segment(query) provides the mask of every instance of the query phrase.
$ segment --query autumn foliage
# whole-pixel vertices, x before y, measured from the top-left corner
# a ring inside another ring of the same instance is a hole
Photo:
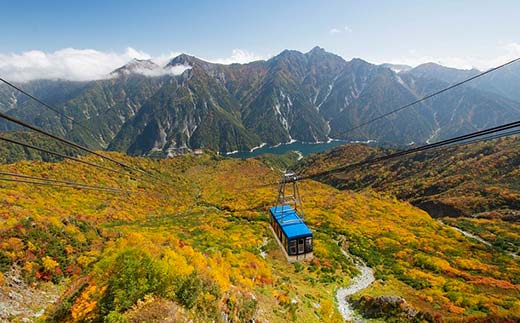
[[[301,184],[307,223],[315,234],[314,261],[295,264],[287,263],[271,235],[266,210],[275,201],[276,187],[257,185],[277,181],[279,174],[255,160],[223,159],[215,155],[185,156],[164,160],[133,158],[113,154],[118,158],[151,172],[161,180],[146,180],[140,175],[127,176],[110,174],[67,162],[58,163],[24,162],[1,166],[5,170],[37,175],[58,176],[91,184],[125,188],[129,194],[114,194],[84,190],[0,183],[0,273],[14,266],[22,266],[25,280],[35,283],[50,281],[63,287],[64,293],[58,302],[46,310],[45,318],[51,321],[151,321],[173,316],[181,320],[208,321],[325,321],[334,322],[341,320],[334,301],[334,291],[345,284],[357,273],[356,265],[342,253],[343,249],[361,258],[374,268],[378,281],[360,293],[375,296],[385,293],[401,296],[412,306],[434,317],[461,320],[490,316],[511,319],[520,317],[519,261],[504,254],[497,254],[428,216],[425,212],[395,199],[370,191],[359,193],[340,191],[320,183],[308,181]]]

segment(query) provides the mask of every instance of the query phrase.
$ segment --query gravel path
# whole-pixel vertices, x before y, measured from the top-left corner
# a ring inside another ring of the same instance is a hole
[[[342,316],[345,321],[351,321],[358,322],[363,320],[355,314],[353,310],[351,305],[348,300],[349,296],[350,296],[368,287],[375,279],[372,269],[365,264],[361,259],[356,258],[354,259],[357,268],[360,272],[360,274],[352,279],[349,285],[345,287],[337,289],[336,297],[338,304],[339,310]],[[347,251],[342,250],[343,254],[348,258],[353,259],[353,257],[346,252]]]

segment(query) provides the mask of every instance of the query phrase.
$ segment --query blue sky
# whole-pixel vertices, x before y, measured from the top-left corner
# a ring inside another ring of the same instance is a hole
[[[341,1],[337,0],[235,1],[137,1],[130,0],[47,1],[0,1],[0,25],[2,29],[2,41],[0,47],[1,73],[10,59],[12,71],[28,51],[37,51],[49,56],[62,49],[93,50],[112,57],[119,56],[114,65],[138,52],[141,58],[163,58],[183,51],[210,60],[219,62],[244,61],[272,56],[287,48],[306,51],[318,45],[347,59],[358,57],[374,63],[387,62],[417,64],[427,61],[436,61],[448,66],[489,68],[514,55],[520,55],[520,1]]]

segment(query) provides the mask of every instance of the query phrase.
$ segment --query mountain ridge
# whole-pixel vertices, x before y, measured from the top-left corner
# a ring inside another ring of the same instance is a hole
[[[0,85],[0,109],[9,114],[95,148],[122,151],[132,155],[170,156],[186,149],[207,148],[224,153],[240,150],[248,150],[262,144],[275,145],[292,141],[319,142],[335,139],[358,140],[405,145],[411,142],[424,142],[446,138],[470,129],[481,129],[514,118],[520,118],[519,104],[508,95],[483,90],[477,86],[447,94],[441,98],[423,103],[360,129],[349,131],[355,126],[439,89],[460,78],[460,71],[451,69],[449,78],[427,70],[420,73],[415,69],[397,73],[387,66],[373,65],[361,59],[348,61],[318,46],[305,53],[293,50],[286,50],[269,59],[242,64],[214,64],[186,54],[180,54],[161,67],[149,60],[134,60],[113,71],[110,79],[86,82],[54,81],[41,81],[25,83],[24,88],[37,94],[64,113],[94,129],[100,135],[95,137],[16,93]],[[5,122],[0,122],[0,130],[18,130]]]

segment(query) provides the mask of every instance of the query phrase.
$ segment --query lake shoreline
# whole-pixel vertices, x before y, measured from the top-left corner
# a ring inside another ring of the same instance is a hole
[[[370,144],[375,142],[374,140],[360,141],[353,141],[329,138],[331,139],[329,140],[321,142],[308,142],[293,140],[289,142],[270,146],[263,144],[252,149],[244,151],[234,151],[223,154],[227,157],[236,158],[252,158],[264,154],[284,154],[291,151],[297,151],[301,157],[305,157],[313,153],[323,152],[336,147],[347,144],[358,143]]]

